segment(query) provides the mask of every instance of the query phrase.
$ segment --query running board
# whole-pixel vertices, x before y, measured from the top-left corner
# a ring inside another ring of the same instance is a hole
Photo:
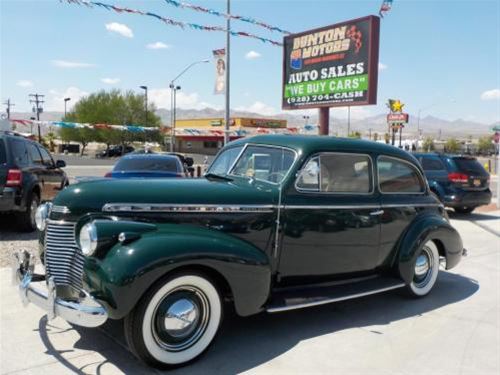
[[[371,279],[340,285],[324,287],[320,287],[313,289],[309,288],[300,290],[286,291],[275,291],[270,303],[266,308],[267,312],[272,313],[315,306],[371,295],[403,287],[405,286],[404,282],[400,279],[389,277],[379,277]]]

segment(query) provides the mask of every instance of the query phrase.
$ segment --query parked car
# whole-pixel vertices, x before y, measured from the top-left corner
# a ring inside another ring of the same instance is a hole
[[[109,319],[124,319],[125,337],[132,352],[147,364],[159,367],[187,364],[206,350],[220,327],[226,302],[242,317],[265,311],[273,313],[313,306],[403,288],[414,297],[426,296],[435,284],[441,262],[449,269],[457,265],[464,253],[461,238],[449,222],[443,206],[430,192],[418,161],[408,152],[380,143],[327,137],[270,135],[236,140],[222,149],[202,179],[115,180],[97,181],[71,186],[60,193],[53,203],[39,207],[40,251],[47,273],[35,277],[47,279],[48,291],[40,291],[29,270],[31,261],[26,253],[17,255],[14,267],[24,298],[47,310],[49,317],[59,316],[74,324],[95,328]]]
[[[122,147],[121,145],[118,145],[114,146],[109,147],[109,149],[101,151],[97,155],[96,153],[96,157],[104,158],[107,157],[116,157],[124,155],[130,153],[134,151],[134,147],[130,146],[128,146]]]
[[[438,196],[445,206],[454,208],[455,212],[460,213],[471,213],[476,207],[491,203],[492,194],[489,188],[490,175],[476,158],[470,156],[456,155],[451,155],[432,153],[418,153],[414,155],[420,162],[425,173],[431,191]]]
[[[61,190],[68,185],[68,179],[65,173],[61,168],[65,167],[65,162],[61,160],[54,162],[49,152],[38,143],[11,132],[0,132],[0,214],[14,213],[19,227],[24,230],[31,231],[36,229],[35,218],[35,213],[41,201],[51,200]]]
[[[151,154],[147,153],[145,154],[132,154],[126,155],[119,159],[111,172],[106,173],[105,177],[120,178],[157,178],[180,177],[186,177],[186,170],[179,157],[173,155]]]

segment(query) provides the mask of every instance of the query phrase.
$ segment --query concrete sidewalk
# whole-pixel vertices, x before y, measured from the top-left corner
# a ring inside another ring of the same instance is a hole
[[[414,300],[404,297],[397,291],[319,307],[278,314],[262,314],[247,318],[240,318],[233,315],[226,316],[220,333],[207,353],[192,365],[169,372],[173,374],[229,374],[240,373],[263,374],[391,374],[498,374],[500,369],[500,238],[494,232],[500,224],[500,212],[489,213],[464,217],[451,215],[453,224],[460,232],[469,255],[451,272],[441,272],[435,290],[426,298]],[[160,372],[144,367],[124,347],[120,322],[112,322],[99,329],[88,329],[72,326],[59,319],[48,323],[44,313],[34,306],[22,307],[16,291],[10,284],[10,269],[0,269],[1,296],[0,351],[0,374],[142,374]]]

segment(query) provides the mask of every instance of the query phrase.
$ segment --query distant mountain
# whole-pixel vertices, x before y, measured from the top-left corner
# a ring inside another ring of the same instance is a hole
[[[495,124],[487,124],[464,120],[461,119],[450,121],[431,116],[421,117],[419,125],[417,116],[410,115],[410,120],[403,132],[404,136],[417,134],[417,128],[420,128],[424,136],[431,136],[437,138],[440,134],[442,138],[454,137],[465,138],[471,136],[476,137],[482,135],[491,134],[491,127]],[[351,131],[358,131],[367,136],[369,132],[383,134],[387,131],[386,113],[359,119],[351,119],[350,127]],[[238,117],[270,118],[285,119],[290,127],[299,127],[304,125],[305,121],[302,115],[297,114],[292,111],[272,116],[268,116],[252,112],[238,111],[232,111],[231,116]],[[201,118],[224,117],[224,111],[210,108],[198,109],[177,109],[176,114],[177,119],[190,119]],[[345,136],[347,133],[347,120],[334,117],[330,117],[330,133]],[[63,112],[45,112],[41,114],[41,120],[52,121],[59,121],[63,116]],[[164,124],[170,124],[170,111],[165,109],[160,109],[156,112]],[[19,119],[29,119],[34,115],[29,112],[12,112],[10,118]],[[307,120],[309,124],[316,124],[318,120],[317,115],[311,115],[309,119]]]

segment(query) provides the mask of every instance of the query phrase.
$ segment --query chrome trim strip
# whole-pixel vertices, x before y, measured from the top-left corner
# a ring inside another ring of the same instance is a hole
[[[64,206],[52,205],[51,208],[51,212],[66,214],[72,213],[68,207]]]
[[[198,204],[194,205],[186,204],[174,204],[132,203],[108,203],[103,206],[102,211],[105,212],[164,212],[187,213],[262,213],[273,212],[279,205],[232,205],[224,204],[220,205],[212,204]],[[403,204],[388,204],[380,205],[376,204],[356,205],[280,205],[279,207],[283,209],[371,209],[390,208],[413,207],[442,207],[442,205],[437,203],[422,203],[413,205]],[[63,224],[68,223],[63,221],[50,221],[53,223]]]
[[[359,153],[342,152],[330,151],[325,152],[319,152],[311,156],[303,163],[302,168],[298,172],[294,184],[294,188],[299,192],[303,193],[307,193],[327,195],[360,195],[367,196],[375,194],[375,164],[373,159],[371,155],[367,154]],[[371,173],[370,180],[371,190],[368,192],[334,192],[299,188],[297,184],[300,174],[309,161],[317,157],[319,162],[320,173],[319,180],[319,190],[321,187],[321,155],[351,155],[367,157],[369,159],[371,166]]]
[[[335,298],[326,299],[317,301],[288,306],[267,308],[266,311],[269,313],[273,313],[303,308],[321,305],[361,297],[379,293],[391,290],[400,288],[406,285],[403,283],[399,283],[388,287],[373,290],[361,293],[354,294],[346,296]]]
[[[107,212],[165,212],[188,213],[263,213],[272,212],[278,206],[272,205],[236,205],[224,204],[220,205],[214,204],[173,204],[137,203],[109,203],[102,206],[102,211]]]

